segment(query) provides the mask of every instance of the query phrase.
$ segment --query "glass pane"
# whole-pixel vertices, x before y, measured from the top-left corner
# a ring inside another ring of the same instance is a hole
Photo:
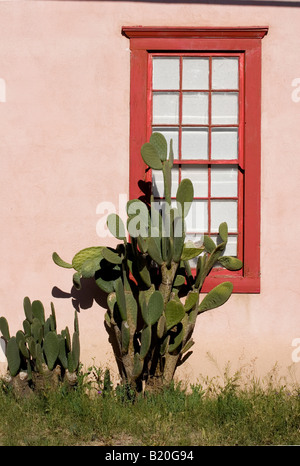
[[[237,256],[237,236],[229,236],[228,239],[226,247],[224,253],[224,255],[233,256]]]
[[[204,128],[182,128],[182,159],[186,160],[189,159],[195,160],[202,159],[208,159],[208,129]]]
[[[186,178],[190,179],[193,185],[194,189],[194,197],[208,197],[208,170],[207,166],[196,166],[190,165],[188,166],[182,166],[181,171],[181,177],[182,179]]]
[[[228,232],[237,232],[237,201],[217,200],[219,201],[213,200],[211,202],[211,232],[218,232],[219,226],[222,222],[227,222],[228,226]]]
[[[208,93],[196,93],[192,92],[190,93],[184,93],[182,99],[182,124],[208,124]]]
[[[194,200],[191,207],[189,212],[186,218],[186,231],[189,233],[205,233],[208,229],[208,205],[207,201]]]
[[[238,71],[239,59],[232,57],[230,58],[212,58],[212,89],[238,89]]]
[[[178,159],[178,150],[179,130],[176,128],[155,127],[154,128],[153,126],[152,131],[153,132],[158,132],[162,134],[163,134],[167,141],[168,145],[168,156],[169,158],[170,141],[172,138],[173,142],[173,147],[174,159]]]
[[[211,197],[237,197],[238,175],[238,171],[237,167],[233,166],[212,166],[211,171]]]
[[[155,197],[159,197],[163,198],[164,196],[164,183],[163,174],[162,170],[152,170],[152,192],[154,196]],[[178,167],[173,167],[171,171],[171,177],[172,181],[171,194],[172,197],[175,197],[177,192],[178,186],[178,182],[179,172]]]
[[[183,58],[183,66],[182,87],[184,90],[209,89],[209,58]]]
[[[238,93],[231,93],[212,93],[212,124],[238,124]]]
[[[153,124],[178,124],[179,118],[179,93],[153,93]]]
[[[225,159],[230,160],[238,158],[238,130],[235,128],[212,128],[211,137],[211,159]]]
[[[179,89],[179,58],[153,58],[153,89],[163,90],[170,89]]]

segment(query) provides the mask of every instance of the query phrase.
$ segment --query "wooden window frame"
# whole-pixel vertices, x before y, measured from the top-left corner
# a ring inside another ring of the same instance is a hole
[[[243,206],[243,270],[238,272],[231,272],[226,270],[212,271],[205,281],[203,291],[207,292],[215,286],[225,280],[230,280],[233,284],[233,292],[238,293],[260,293],[260,214],[261,128],[261,40],[268,32],[268,27],[226,28],[205,28],[139,27],[123,27],[122,32],[130,41],[131,60],[130,83],[130,150],[129,191],[130,199],[138,198],[143,194],[140,188],[139,180],[145,180],[145,166],[141,158],[140,152],[141,146],[150,138],[149,113],[150,101],[149,78],[150,66],[149,54],[156,53],[210,52],[214,53],[223,52],[239,53],[243,56],[244,92],[244,100],[242,104],[244,113],[243,123],[244,127],[242,140],[244,157],[241,162],[244,173]]]

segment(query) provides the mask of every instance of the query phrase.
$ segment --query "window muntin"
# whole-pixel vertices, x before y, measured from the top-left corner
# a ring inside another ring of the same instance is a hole
[[[176,54],[149,54],[150,66],[150,98],[149,119],[152,132],[159,131],[169,140],[173,138],[174,160],[172,198],[175,198],[178,185],[182,178],[190,178],[194,186],[194,203],[186,219],[187,238],[196,241],[202,241],[204,234],[209,234],[216,242],[219,224],[224,221],[228,222],[229,238],[225,254],[237,256],[243,261],[243,171],[240,164],[243,159],[243,147],[240,142],[243,138],[243,58],[242,53]],[[163,200],[163,183],[161,171],[153,171],[152,176],[153,193],[156,200]]]

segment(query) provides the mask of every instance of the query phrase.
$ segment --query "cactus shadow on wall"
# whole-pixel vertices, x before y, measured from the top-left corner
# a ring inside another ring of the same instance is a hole
[[[120,374],[122,377],[122,367],[120,363],[120,357],[118,344],[114,333],[105,322],[104,315],[107,309],[107,294],[96,285],[95,281],[92,277],[91,279],[81,279],[81,288],[77,289],[74,285],[70,292],[66,292],[55,286],[52,289],[52,297],[60,299],[71,299],[73,307],[79,312],[82,310],[87,311],[85,310],[91,309],[94,304],[98,304],[102,308],[103,316],[103,324],[108,334],[108,340],[112,347]]]
[[[74,285],[70,292],[66,292],[55,286],[52,289],[52,297],[60,299],[72,299],[72,304],[75,309],[79,312],[82,310],[87,310],[91,308],[95,302],[97,304],[103,308],[103,318],[107,305],[107,294],[100,289],[96,284],[94,279],[81,279],[81,289],[77,289]]]
[[[150,205],[151,194],[152,192],[152,183],[141,180],[139,180],[138,185],[138,186],[142,194],[137,198],[146,204],[149,205]]]

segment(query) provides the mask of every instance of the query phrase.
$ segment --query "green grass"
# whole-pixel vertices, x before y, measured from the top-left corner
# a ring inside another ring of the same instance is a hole
[[[99,377],[92,395],[89,384],[81,383],[75,391],[68,391],[63,387],[56,391],[51,391],[21,399],[15,396],[0,383],[0,446],[20,446],[123,445],[166,446],[227,445],[300,445],[300,392],[295,389],[291,392],[284,387],[276,387],[268,386],[264,388],[253,382],[245,388],[240,387],[236,377],[228,380],[222,387],[216,384],[210,383],[204,389],[202,385],[192,385],[184,389],[180,383],[155,395],[140,396],[133,402],[128,400],[114,390],[104,391]],[[102,393],[97,392],[100,387]]]

